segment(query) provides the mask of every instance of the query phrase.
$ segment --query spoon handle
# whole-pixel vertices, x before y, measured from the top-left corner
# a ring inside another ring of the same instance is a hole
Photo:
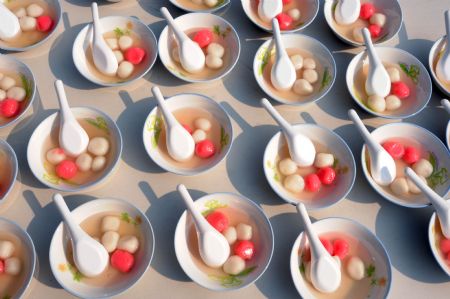
[[[196,225],[199,225],[198,229],[202,231],[206,231],[208,228],[209,224],[203,216],[198,210],[195,206],[193,200],[185,186],[182,184],[177,185],[177,189],[187,207],[188,211],[190,212],[194,219]]]
[[[156,99],[157,99],[159,107],[161,110],[165,120],[168,126],[174,126],[179,124],[179,123],[170,111],[166,104],[163,96],[160,90],[157,86],[152,87],[152,92]]]
[[[272,117],[278,124],[282,129],[285,132],[289,135],[293,135],[292,128],[292,127],[279,113],[271,104],[266,98],[262,98],[261,100],[261,104]]]
[[[273,35],[275,40],[276,52],[277,57],[283,57],[286,53],[282,39],[278,21],[276,18],[274,18],[272,19],[272,23]]]
[[[76,121],[75,117],[73,115],[67,100],[66,94],[64,89],[63,82],[60,80],[56,80],[55,83],[54,83],[58,99],[61,113],[62,113],[61,122],[64,120],[65,121]]]
[[[449,202],[440,196],[425,183],[421,180],[419,176],[414,172],[414,170],[409,167],[405,168],[405,173],[409,179],[411,179],[414,183],[427,197],[436,209],[436,210],[440,210],[442,211],[449,208],[450,204],[450,202]]]
[[[166,7],[161,7],[160,11],[168,23],[168,24],[173,31],[179,41],[181,42],[187,39],[189,39],[185,33],[181,30],[175,22],[173,18]]]
[[[301,216],[302,219],[304,223],[304,230],[308,238],[311,248],[311,253],[314,257],[316,259],[320,256],[324,255],[328,253],[324,247],[316,233],[314,231],[308,214],[305,205],[302,203],[300,203],[296,205],[297,210]]]
[[[369,64],[371,64],[373,66],[381,65],[381,62],[376,52],[374,45],[373,45],[369,30],[367,28],[363,28],[362,31],[366,47],[366,48],[368,52]]]
[[[71,236],[74,241],[80,236],[81,230],[81,229],[76,223],[61,194],[57,193],[53,195],[53,200],[57,207],[60,213],[63,218],[64,223],[66,224],[69,230]]]
[[[446,31],[447,43],[447,48],[449,48],[450,46],[450,10],[446,10],[444,14],[445,22]]]
[[[379,143],[374,141],[370,133],[367,129],[354,109],[349,109],[348,114],[350,118],[360,133],[364,140],[367,145],[377,150],[384,150]]]
[[[441,99],[441,104],[443,105],[445,110],[446,110],[449,115],[450,113],[450,104],[449,100],[445,99],[443,99],[442,101]]]
[[[94,42],[100,38],[102,38],[101,35],[101,26],[99,18],[98,6],[96,2],[93,2],[91,6],[91,9],[93,21],[93,26]]]

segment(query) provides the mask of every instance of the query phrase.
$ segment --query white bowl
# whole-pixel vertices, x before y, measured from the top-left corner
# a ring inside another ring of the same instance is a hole
[[[447,148],[450,149],[450,119],[447,124],[446,133],[446,140]]]
[[[5,232],[13,235],[19,239],[23,247],[25,259],[27,260],[21,262],[23,263],[22,269],[27,269],[28,273],[26,274],[25,279],[23,284],[18,291],[12,298],[22,298],[27,297],[28,290],[31,286],[31,283],[35,274],[36,268],[36,264],[37,260],[36,253],[33,241],[29,234],[16,223],[15,222],[3,217],[0,217],[0,232]]]
[[[96,180],[86,184],[80,185],[76,185],[70,184],[59,178],[48,173],[44,166],[43,160],[45,156],[43,144],[50,135],[50,132],[59,126],[59,113],[57,112],[51,115],[41,122],[34,131],[29,141],[27,149],[27,158],[29,166],[34,176],[42,183],[50,188],[66,192],[76,192],[88,190],[104,182],[111,175],[118,165],[122,151],[122,137],[119,129],[115,123],[108,115],[101,111],[90,107],[76,107],[71,109],[76,118],[92,119],[95,120],[101,118],[102,122],[106,123],[108,129],[111,135],[111,150],[114,154],[106,169],[103,170],[103,175]]]
[[[319,0],[303,0],[303,2],[306,2],[309,7],[307,16],[303,19],[303,24],[290,30],[282,30],[283,33],[291,33],[299,31],[304,29],[310,25],[316,17],[319,11],[319,4],[320,6]],[[262,23],[262,22],[256,12],[252,8],[252,3],[256,0],[241,0],[242,7],[245,13],[250,20],[258,27],[263,30],[268,32],[272,32],[272,28],[271,25]],[[304,12],[300,12],[302,13],[302,20]]]
[[[214,26],[219,26],[221,32],[227,32],[225,39],[227,47],[230,51],[231,58],[228,66],[223,68],[214,78],[208,79],[199,79],[191,78],[187,72],[181,72],[176,68],[176,64],[171,55],[174,38],[168,26],[165,26],[159,38],[158,45],[158,50],[161,61],[167,70],[175,76],[184,81],[193,83],[202,82],[212,82],[220,79],[229,74],[236,64],[239,58],[241,48],[238,34],[232,25],[222,17],[209,13],[189,13],[180,16],[175,19],[176,23],[182,31],[186,31],[190,29],[209,28],[214,32]]]
[[[440,253],[439,244],[436,237],[436,230],[435,226],[436,220],[436,213],[434,212],[431,217],[428,228],[428,238],[430,247],[434,257],[439,265],[446,274],[446,275],[450,277],[450,265],[448,265],[446,261],[441,257]]]
[[[7,142],[2,139],[0,139],[0,155],[6,155],[8,159],[11,166],[12,171],[10,179],[10,183],[11,182],[3,196],[0,196],[0,206],[4,203],[13,189],[18,173],[18,162],[17,157],[13,149]]]
[[[177,0],[170,0],[171,3],[177,7],[185,11],[190,12],[199,12],[212,13],[217,11],[223,8],[231,3],[231,0],[219,0],[217,5],[211,8],[203,9],[196,9],[194,4],[190,7],[183,4],[183,1]]]
[[[43,39],[40,41],[32,45],[25,47],[20,48],[12,47],[8,46],[7,42],[1,41],[0,42],[0,49],[7,51],[19,52],[26,51],[33,49],[43,44],[55,33],[58,26],[61,20],[62,14],[62,8],[59,0],[43,0],[49,4],[49,5],[53,10],[54,20],[54,24],[53,28],[49,34]]]
[[[437,56],[443,49],[446,43],[445,38],[446,40],[446,36],[443,36],[434,43],[430,51],[428,59],[428,64],[432,78],[435,83],[438,87],[446,96],[450,97],[450,90],[447,90],[444,86],[438,79],[435,70],[434,66]]]
[[[143,131],[143,138],[144,146],[148,154],[153,161],[162,168],[168,171],[176,174],[190,176],[199,174],[208,171],[220,163],[227,155],[231,148],[233,140],[233,131],[231,121],[228,115],[222,106],[207,96],[196,94],[189,94],[185,93],[166,98],[166,105],[172,111],[184,108],[197,108],[205,110],[212,114],[217,121],[221,124],[223,131],[224,143],[218,154],[211,158],[208,164],[195,168],[181,168],[168,161],[160,152],[158,148],[158,141],[160,129],[164,124],[163,118],[158,108],[154,107],[148,116],[144,124]]]
[[[74,63],[79,72],[88,80],[96,84],[104,86],[121,86],[129,84],[139,79],[149,72],[156,60],[157,56],[157,41],[155,36],[151,29],[141,21],[135,17],[115,16],[108,16],[100,19],[101,25],[102,23],[103,32],[108,32],[112,31],[116,28],[127,28],[127,24],[131,23],[133,27],[132,31],[138,35],[141,39],[143,47],[146,51],[146,55],[143,61],[144,66],[140,72],[132,76],[132,77],[116,83],[106,82],[98,78],[88,70],[86,58],[86,52],[92,42],[93,36],[93,32],[92,23],[87,24],[80,32],[77,36],[73,44],[72,55]]]
[[[379,298],[388,298],[392,280],[391,263],[390,259],[386,250],[381,242],[371,231],[361,224],[353,220],[344,218],[326,218],[313,223],[313,227],[316,233],[320,235],[325,233],[338,232],[344,233],[351,236],[361,242],[375,259],[374,265],[376,270],[374,274],[378,279],[385,278],[385,285],[376,284],[372,287],[370,295],[366,298],[372,299]],[[301,264],[300,251],[308,246],[308,240],[303,231],[298,237],[295,242],[292,249],[290,259],[290,265],[291,275],[295,286],[300,295],[305,299],[311,299],[315,298],[310,292],[307,285],[299,269]]]
[[[304,105],[313,103],[324,97],[331,89],[334,83],[336,75],[336,65],[332,54],[322,43],[315,39],[306,35],[300,34],[283,34],[282,38],[285,48],[297,48],[308,52],[314,54],[315,58],[319,60],[327,72],[328,81],[324,81],[325,71],[324,74],[319,74],[319,82],[325,82],[318,93],[313,93],[309,98],[297,102],[289,101],[272,92],[263,76],[263,71],[268,59],[273,55],[275,55],[275,51],[273,39],[269,39],[260,46],[255,55],[253,66],[253,73],[258,84],[268,96],[281,103],[291,105]]]
[[[136,283],[137,283],[149,267],[153,256],[155,245],[154,235],[152,227],[146,216],[136,207],[127,200],[109,199],[98,199],[90,201],[82,205],[71,211],[72,216],[77,223],[80,223],[89,217],[102,212],[113,212],[128,213],[131,218],[140,217],[141,221],[140,225],[142,232],[142,237],[138,251],[134,254],[135,258],[135,265],[130,272],[124,275],[124,279],[113,285],[103,286],[94,286],[83,282],[83,278],[76,280],[73,274],[68,268],[69,260],[66,251],[70,238],[66,229],[64,229],[63,222],[59,224],[54,233],[50,245],[49,256],[50,266],[53,274],[60,285],[67,291],[75,296],[83,298],[108,298],[119,294],[129,289]]]
[[[195,282],[201,286],[214,291],[227,291],[241,289],[255,282],[259,277],[263,275],[269,264],[273,253],[274,245],[274,239],[272,227],[267,217],[262,209],[251,200],[238,194],[228,193],[214,193],[201,197],[194,202],[194,206],[201,212],[210,211],[210,208],[228,206],[240,210],[245,211],[255,223],[259,232],[260,244],[255,244],[256,252],[252,260],[256,258],[256,268],[246,276],[225,276],[229,280],[234,278],[231,282],[226,280],[210,276],[198,268],[191,255],[188,246],[187,238],[189,231],[187,225],[188,221],[187,216],[187,211],[184,211],[179,220],[176,228],[174,242],[176,256],[179,263],[185,273]]]
[[[31,94],[29,96],[27,105],[19,115],[15,116],[12,120],[5,124],[0,126],[0,130],[8,126],[12,125],[16,123],[26,115],[28,110],[32,107],[35,98],[36,92],[36,81],[33,73],[29,67],[24,63],[16,58],[10,55],[0,55],[0,71],[8,71],[22,74],[27,81],[29,85]]]
[[[355,76],[364,64],[368,63],[368,58],[365,51],[363,51],[354,57],[348,66],[346,73],[346,77],[347,89],[356,103],[367,112],[380,117],[391,119],[407,118],[416,115],[425,108],[431,98],[432,88],[431,80],[427,70],[423,64],[415,57],[411,54],[401,49],[389,47],[376,47],[375,49],[380,58],[383,62],[387,62],[391,64],[405,64],[409,67],[414,66],[413,65],[419,69],[419,73],[416,86],[417,90],[417,97],[412,105],[404,105],[398,109],[393,111],[388,114],[383,112],[379,113],[372,110],[361,100],[359,95],[355,92],[354,83]],[[405,99],[404,101],[411,101],[411,99]]]
[[[381,12],[387,16],[387,22],[385,26],[388,26],[388,34],[373,43],[376,44],[381,44],[387,42],[393,38],[397,34],[401,28],[403,20],[403,16],[401,6],[397,0],[374,0],[370,1],[363,1],[366,2],[371,2],[378,8],[377,12]],[[327,23],[330,28],[338,38],[344,42],[353,46],[359,47],[364,45],[364,43],[357,42],[346,37],[337,32],[335,27],[336,25],[333,14],[334,8],[338,1],[336,0],[325,0],[324,9],[324,15]]]
[[[371,132],[372,137],[378,142],[381,143],[392,138],[398,138],[398,137],[415,140],[426,147],[426,149],[434,153],[437,158],[438,166],[439,168],[444,167],[448,170],[450,170],[450,155],[448,150],[441,140],[434,135],[429,131],[421,127],[411,123],[391,123],[380,127]],[[431,204],[428,199],[423,195],[415,202],[406,201],[386,191],[375,182],[369,172],[366,158],[366,147],[364,144],[361,153],[361,162],[363,171],[366,178],[374,190],[386,199],[400,206],[411,208],[421,208],[426,207]],[[450,179],[437,187],[433,190],[441,196],[446,196],[450,190]]]
[[[338,185],[331,187],[334,189],[325,197],[311,201],[302,201],[308,210],[325,208],[335,204],[346,197],[352,188],[356,177],[356,164],[352,153],[345,141],[337,134],[330,130],[320,126],[312,124],[298,124],[294,127],[300,127],[305,135],[310,138],[313,142],[321,144],[332,150],[332,154],[336,156],[339,160],[339,164],[348,168],[347,172],[338,175]],[[290,192],[284,188],[280,180],[277,168],[279,151],[286,143],[284,136],[281,132],[277,132],[271,139],[267,145],[264,154],[263,163],[264,173],[269,184],[276,194],[288,203],[296,205],[299,203],[299,199]]]

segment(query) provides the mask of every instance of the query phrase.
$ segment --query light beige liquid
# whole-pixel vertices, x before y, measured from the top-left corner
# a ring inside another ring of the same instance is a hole
[[[29,97],[27,96],[23,101],[19,102],[19,111],[16,116],[15,116],[8,118],[4,117],[0,115],[0,126],[6,125],[21,115],[22,111],[26,108],[30,101]],[[16,83],[15,86],[24,88],[22,80],[21,75],[20,73],[12,72],[5,70],[0,70],[0,74],[1,73],[14,79]]]
[[[230,48],[228,47],[224,37],[215,33],[213,28],[196,28],[185,31],[185,32],[192,40],[197,32],[203,29],[207,29],[213,32],[213,38],[212,42],[217,43],[223,46],[225,50],[224,56],[222,57],[223,63],[223,67],[216,69],[211,69],[205,65],[204,69],[200,72],[193,74],[188,72],[182,67],[181,63],[177,62],[172,58],[174,62],[174,66],[176,70],[181,76],[197,80],[209,80],[214,78],[218,76],[222,73],[224,69],[228,68],[231,62],[231,57]],[[170,37],[171,41],[169,43],[172,49],[177,48],[178,45],[173,35]],[[203,52],[207,55],[206,51],[207,47],[203,48]],[[225,34],[231,34],[227,31],[224,31]],[[170,52],[172,56],[173,55],[171,50]]]
[[[254,243],[255,247],[255,254],[251,260],[246,261],[246,269],[254,266],[258,266],[256,263],[258,253],[258,249],[264,246],[261,242],[257,225],[250,216],[241,210],[229,207],[215,209],[215,211],[219,211],[225,214],[229,221],[229,226],[236,226],[240,223],[244,223],[252,227],[252,238],[250,241]],[[195,264],[200,270],[209,275],[220,276],[228,276],[221,268],[211,268],[204,263],[200,255],[198,245],[198,240],[195,225],[190,214],[188,214],[187,222],[188,236],[188,247],[192,258]],[[233,251],[231,249],[231,255],[233,255]]]
[[[301,16],[299,20],[293,21],[291,27],[288,29],[290,30],[294,29],[303,25],[307,20],[306,18],[311,15],[310,10],[311,9],[308,4],[308,1],[302,0],[293,0],[288,4],[283,4],[283,8],[282,12],[286,13],[290,10],[295,8],[300,10]],[[258,11],[258,5],[259,1],[255,0],[251,0],[251,8],[258,24],[265,27],[272,28],[271,22],[266,22],[262,20],[259,16]]]
[[[17,292],[23,285],[25,281],[27,275],[30,270],[30,258],[25,255],[24,245],[20,239],[14,235],[7,232],[0,232],[0,240],[5,240],[9,241],[13,243],[15,248],[12,257],[16,257],[20,259],[22,266],[20,273],[17,275],[11,275],[4,273],[0,274],[0,298],[16,298]]]
[[[433,70],[435,73],[436,75],[436,67],[439,60],[441,56],[444,52],[445,51],[446,43],[444,42],[441,48],[437,50],[438,54],[436,56],[433,62]],[[440,84],[444,87],[447,92],[450,92],[450,82],[446,82],[441,80],[438,78]],[[436,76],[437,78],[437,75]]]
[[[210,7],[205,4],[204,5],[204,0],[203,2],[199,4],[195,3],[191,0],[178,0],[177,2],[183,7],[184,7],[191,10],[205,10],[210,9],[215,7]],[[220,1],[217,3],[220,4]]]
[[[206,138],[212,141],[216,150],[216,156],[220,151],[220,146],[221,127],[220,123],[216,120],[212,114],[205,110],[194,108],[184,108],[173,111],[173,115],[181,124],[188,125],[191,129],[195,131],[194,123],[196,119],[201,118],[208,119],[211,123],[211,129],[206,134]],[[176,167],[187,169],[191,169],[200,167],[210,163],[210,159],[214,157],[203,159],[195,155],[187,161],[181,162],[174,160],[168,153],[166,141],[166,133],[165,126],[163,125],[158,141],[158,150],[166,161],[168,161]]]
[[[84,119],[78,119],[78,121],[83,128],[87,133],[90,139],[97,137],[102,137],[107,138],[110,144],[110,148],[109,152],[105,155],[106,161],[105,167],[101,170],[97,172],[91,170],[84,172],[79,170],[75,177],[66,182],[76,185],[83,185],[96,180],[103,176],[104,172],[109,166],[115,154],[113,148],[114,150],[114,142],[111,138],[110,134],[104,130],[97,127],[91,124]],[[56,172],[56,166],[47,161],[46,156],[47,152],[52,149],[60,147],[59,142],[59,125],[58,127],[53,128],[50,135],[47,138],[43,144],[42,159],[44,167],[47,171],[49,175],[57,177]],[[67,157],[67,159],[74,161],[76,160],[76,157]]]
[[[383,111],[382,114],[387,115],[398,114],[403,112],[409,110],[411,106],[417,102],[417,87],[414,83],[412,79],[402,70],[398,64],[383,62],[384,68],[396,68],[400,73],[400,80],[408,86],[410,90],[410,95],[406,98],[401,100],[402,104],[400,108],[391,111],[387,110]],[[363,104],[367,106],[367,102],[369,97],[365,90],[365,84],[368,74],[369,68],[369,64],[367,63],[356,72],[354,79],[354,91],[357,97]]]
[[[12,181],[12,171],[13,171],[11,162],[9,158],[6,153],[6,152],[0,150],[0,198],[2,198],[6,193],[9,188],[13,182]]]
[[[101,228],[101,223],[104,216],[116,216],[121,218],[120,225],[118,232],[119,236],[130,235],[136,236],[141,244],[143,244],[143,238],[138,224],[129,223],[123,220],[120,213],[114,212],[102,212],[89,217],[79,224],[83,230],[92,237],[95,237],[101,239],[102,235]],[[127,273],[123,273],[112,267],[109,262],[108,265],[104,272],[98,276],[89,278],[87,277],[82,277],[80,282],[100,287],[105,286],[110,286],[122,280]],[[75,268],[73,260],[73,253],[71,243],[67,242],[67,255],[69,258],[69,263]],[[142,250],[142,245],[140,246],[138,250]],[[137,255],[138,251],[134,254]]]
[[[435,245],[440,256],[446,263],[447,266],[450,270],[450,261],[445,254],[441,251],[440,246],[440,242],[444,239],[446,239],[442,231],[439,219],[436,215],[435,220],[434,228],[435,232]]]
[[[273,85],[271,81],[271,71],[276,59],[276,55],[271,55],[269,60],[263,71],[263,77],[266,84],[272,93],[288,101],[295,102],[300,102],[305,101],[311,98],[320,91],[322,81],[324,74],[324,69],[322,64],[317,57],[316,57],[311,53],[307,51],[295,48],[288,48],[286,50],[289,56],[292,56],[298,54],[305,58],[313,58],[316,63],[316,70],[319,76],[317,83],[312,84],[313,88],[313,93],[306,96],[300,95],[294,92],[292,87],[290,90],[284,91],[277,90]],[[303,68],[296,72],[298,79],[303,77],[302,74],[304,70]]]
[[[348,274],[347,267],[348,260],[353,256],[359,257],[364,263],[366,270],[369,265],[375,265],[374,260],[367,248],[358,240],[349,235],[338,232],[333,232],[331,233],[322,234],[319,236],[328,239],[332,244],[335,239],[343,239],[347,241],[349,245],[349,253],[341,262],[341,283],[339,287],[335,292],[328,294],[319,292],[306,278],[304,272],[301,272],[310,293],[318,299],[365,299],[370,295],[371,285],[371,278],[366,276],[361,280],[357,281],[352,279]],[[381,279],[380,283],[383,284],[383,278],[377,278]]]
[[[129,77],[123,79],[116,75],[112,76],[106,75],[100,72],[96,67],[93,60],[92,48],[89,46],[86,51],[86,64],[89,71],[92,74],[98,79],[103,82],[108,83],[116,83],[128,81],[134,79],[137,75],[142,73],[143,69],[145,68],[146,62],[150,54],[149,49],[145,49],[146,54],[142,62],[137,65],[134,65],[134,69],[132,73]],[[126,33],[133,39],[132,47],[137,47],[144,48],[141,40],[139,36],[131,30],[133,29],[133,25],[131,22],[127,22],[127,28],[123,30],[130,30]],[[117,34],[113,30],[104,34],[103,35],[104,39],[113,38],[118,38]],[[126,51],[122,51],[123,56]]]
[[[22,31],[18,36],[11,40],[5,41],[0,40],[0,46],[5,46],[10,47],[21,48],[29,46],[37,43],[49,35],[53,31],[53,27],[49,32],[42,32],[35,30],[26,32]],[[20,8],[25,8],[31,4],[37,4],[41,6],[44,10],[43,15],[47,15],[51,17],[54,23],[53,26],[56,26],[56,14],[53,9],[49,6],[47,2],[42,0],[10,0],[5,3],[6,7],[14,12],[16,10]]]

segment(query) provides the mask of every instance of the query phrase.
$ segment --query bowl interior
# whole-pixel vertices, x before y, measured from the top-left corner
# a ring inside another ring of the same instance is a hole
[[[21,245],[23,252],[23,260],[21,260],[23,264],[23,270],[21,271],[26,271],[22,285],[14,296],[14,298],[20,298],[27,290],[33,278],[36,266],[36,254],[33,242],[31,238],[26,231],[14,222],[5,218],[0,217],[0,234],[4,233],[6,234],[13,235],[18,241]]]
[[[1,183],[8,182],[6,186],[0,186],[0,206],[4,201],[13,188],[16,179],[18,174],[18,164],[17,157],[14,151],[10,145],[4,140],[0,139],[0,160],[2,163],[6,163],[10,165],[10,171],[6,172],[6,171],[2,169],[2,173],[0,173],[0,179]]]
[[[53,274],[62,287],[75,296],[86,298],[102,298],[114,296],[128,289],[136,283],[146,271],[150,264],[154,250],[154,236],[152,228],[146,216],[138,209],[130,203],[126,201],[115,199],[97,199],[84,204],[70,212],[77,223],[80,223],[89,217],[99,213],[108,212],[118,212],[124,215],[127,213],[128,219],[141,219],[138,223],[142,232],[138,251],[134,254],[135,260],[135,265],[129,273],[123,275],[123,279],[111,285],[100,286],[96,286],[87,283],[80,273],[69,266],[69,258],[66,251],[71,238],[61,222],[54,232],[50,246],[50,264]]]
[[[225,36],[224,40],[229,50],[230,58],[227,66],[222,68],[215,76],[207,79],[198,79],[192,78],[188,72],[179,69],[173,59],[171,54],[175,38],[171,30],[166,25],[159,38],[159,55],[162,62],[168,71],[182,80],[190,82],[208,82],[220,79],[229,73],[234,67],[238,60],[240,53],[240,42],[237,33],[232,25],[223,18],[213,14],[207,13],[191,13],[182,15],[175,19],[175,21],[182,31],[186,31],[194,29],[208,28],[216,34],[219,32]]]
[[[141,40],[143,47],[146,51],[146,55],[141,63],[144,65],[139,67],[139,71],[131,77],[115,83],[107,82],[96,76],[89,70],[86,56],[86,52],[92,41],[93,35],[92,24],[90,23],[83,28],[77,36],[74,42],[73,49],[73,57],[74,63],[79,72],[87,79],[92,82],[100,85],[109,86],[118,86],[127,84],[140,78],[146,74],[152,67],[157,57],[157,40],[150,28],[144,24],[138,19],[134,17],[114,16],[100,18],[104,33],[113,31],[117,28],[130,28]]]
[[[425,149],[433,153],[436,158],[437,163],[435,169],[440,168],[450,169],[450,156],[447,148],[439,139],[426,129],[410,123],[396,123],[382,126],[373,131],[371,134],[376,141],[381,143],[392,138],[397,138],[399,137],[416,141],[423,145]],[[394,203],[405,207],[416,208],[426,207],[430,204],[428,199],[422,194],[417,195],[412,198],[415,200],[407,200],[394,195],[386,190],[375,182],[369,172],[368,165],[368,159],[366,159],[366,147],[363,145],[361,160],[363,171],[367,179],[372,186],[381,196]],[[434,191],[441,196],[446,196],[450,189],[450,180],[446,180],[434,188]]]
[[[319,75],[319,82],[321,82],[321,87],[319,91],[314,93],[305,99],[300,101],[290,101],[274,93],[270,87],[269,89],[269,84],[264,78],[263,73],[269,58],[275,54],[275,49],[273,40],[271,39],[265,42],[258,50],[254,58],[253,69],[254,75],[260,87],[272,98],[284,104],[299,105],[309,104],[318,100],[325,96],[331,89],[334,83],[336,75],[336,66],[334,58],[330,52],[322,43],[315,39],[306,35],[300,34],[283,34],[282,38],[285,48],[291,48],[300,49],[314,55],[314,58],[318,60],[323,67],[324,73]]]
[[[403,104],[399,109],[389,112],[385,111],[380,113],[374,111],[367,106],[360,93],[355,86],[355,81],[361,68],[368,63],[368,58],[365,51],[360,53],[352,59],[347,69],[346,78],[347,87],[351,95],[358,105],[371,114],[387,118],[405,118],[410,117],[418,113],[423,109],[424,109],[430,99],[432,90],[431,80],[427,70],[423,64],[419,60],[409,53],[400,49],[387,47],[376,47],[376,51],[382,61],[383,62],[399,66],[406,74],[405,69],[411,70],[412,67],[418,71],[417,75],[412,75],[416,90],[416,98],[414,99],[408,98],[402,101],[407,103]]]
[[[178,222],[175,234],[175,250],[178,261],[186,274],[195,282],[200,285],[211,290],[217,291],[234,290],[242,288],[254,282],[264,273],[270,262],[272,256],[274,243],[272,227],[269,221],[260,207],[248,199],[236,194],[228,193],[216,193],[204,196],[195,201],[194,205],[198,208],[200,212],[210,211],[216,208],[223,207],[230,207],[245,212],[254,223],[258,231],[257,238],[255,241],[256,254],[252,260],[253,267],[248,269],[254,269],[246,275],[240,276],[232,276],[228,275],[224,276],[209,275],[200,269],[189,250],[188,243],[189,227],[191,227],[192,221],[190,215],[188,218],[186,210],[182,215]]]
[[[293,0],[299,3],[301,15],[300,21],[299,25],[292,29],[288,30],[281,30],[285,33],[299,31],[304,29],[313,22],[319,10],[319,5],[320,5],[318,0]],[[245,13],[250,20],[257,26],[265,31],[272,32],[272,27],[270,23],[263,22],[260,18],[257,12],[257,0],[241,0],[242,7]]]
[[[80,185],[75,185],[49,173],[45,166],[45,144],[51,133],[59,128],[59,112],[52,114],[39,124],[33,133],[28,143],[27,154],[28,162],[31,170],[36,178],[42,183],[53,189],[71,192],[75,192],[88,189],[104,181],[112,172],[116,167],[120,158],[122,150],[122,138],[119,129],[112,119],[104,113],[93,108],[81,107],[77,107],[71,109],[77,119],[84,119],[96,126],[101,126],[102,129],[107,131],[110,137],[111,147],[110,151],[112,152],[111,159],[108,163],[106,168],[102,171],[102,175],[97,179],[88,183]]]
[[[356,168],[354,158],[351,151],[342,138],[333,132],[325,128],[316,125],[306,124],[299,124],[294,126],[302,128],[302,133],[311,139],[314,143],[323,145],[329,149],[334,156],[338,158],[341,169],[346,169],[346,172],[339,174],[337,184],[331,187],[329,192],[324,193],[324,196],[318,199],[302,201],[308,210],[324,208],[332,205],[336,203],[347,196],[353,185],[356,174]],[[278,170],[279,154],[280,149],[285,146],[286,142],[284,136],[279,131],[271,139],[266,147],[264,155],[264,169],[265,175],[272,189],[284,200],[293,204],[298,204],[299,198],[284,188],[283,183],[280,179],[280,174]]]
[[[450,276],[450,266],[442,257],[440,251],[439,241],[438,234],[437,230],[441,231],[440,227],[438,227],[438,221],[437,223],[436,213],[433,213],[429,223],[428,232],[429,244],[432,252],[437,262],[444,272],[449,276]]]
[[[435,71],[435,67],[437,63],[438,59],[443,52],[446,44],[445,40],[447,36],[444,36],[436,41],[432,47],[430,51],[428,62],[431,75],[434,81],[438,87],[446,96],[450,96],[450,88],[449,86],[444,84],[438,79]]]
[[[166,99],[166,103],[168,108],[173,111],[184,108],[196,108],[205,110],[212,114],[221,126],[221,148],[218,154],[209,159],[209,163],[193,168],[183,168],[175,164],[163,156],[158,147],[159,137],[161,131],[161,127],[165,125],[160,110],[156,107],[152,109],[145,122],[143,130],[143,140],[145,148],[148,154],[153,161],[165,170],[182,175],[195,175],[210,169],[214,167],[224,159],[230,150],[233,137],[232,125],[229,117],[223,108],[213,100],[203,95],[191,94],[180,94]]]
[[[386,34],[373,43],[376,44],[380,44],[386,42],[390,40],[397,34],[401,27],[403,18],[402,13],[401,7],[397,0],[362,0],[361,3],[369,2],[374,4],[378,12],[385,14],[387,18],[387,22],[385,26],[387,26],[387,30]],[[355,46],[361,46],[365,44],[356,41],[343,34],[342,31],[338,30],[339,25],[336,22],[334,18],[334,11],[338,0],[326,0],[324,6],[324,13],[326,21],[331,29],[337,37],[346,43]]]
[[[224,0],[218,1],[217,5],[212,7],[205,6],[204,4],[195,4],[193,1],[189,0],[170,0],[171,3],[177,7],[183,10],[190,12],[207,12],[211,13],[221,9],[231,3],[231,0]]]
[[[314,230],[319,234],[334,232],[340,232],[351,236],[360,242],[369,252],[374,259],[373,261],[374,271],[373,277],[377,279],[376,281],[383,281],[386,283],[376,283],[372,286],[370,294],[367,298],[387,298],[389,292],[392,279],[390,258],[382,244],[372,232],[362,225],[352,220],[343,218],[327,218],[313,223]],[[291,275],[298,292],[303,298],[308,299],[315,298],[308,288],[307,283],[300,271],[301,261],[301,252],[308,244],[308,240],[303,231],[295,241],[291,252],[290,263]]]

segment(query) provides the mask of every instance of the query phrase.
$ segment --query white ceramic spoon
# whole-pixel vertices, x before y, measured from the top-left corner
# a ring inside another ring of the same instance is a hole
[[[304,135],[298,127],[297,128],[289,124],[275,109],[266,98],[261,99],[261,104],[278,124],[282,130],[286,138],[291,158],[296,164],[302,167],[305,167],[313,165],[316,153],[316,151],[313,142],[308,137]]]
[[[269,22],[279,14],[282,12],[283,6],[282,0],[260,0],[260,1],[258,5],[258,14],[261,19],[266,22]]]
[[[444,107],[444,109],[448,112],[446,113],[450,114],[450,101],[446,99],[442,99],[441,102],[441,103]]]
[[[81,154],[86,151],[89,143],[89,137],[85,130],[80,125],[70,109],[64,89],[62,80],[56,80],[55,83],[55,87],[57,94],[60,108],[60,112],[59,114],[60,118],[59,141],[60,145],[64,150],[68,154],[72,156],[77,156]]]
[[[335,19],[338,24],[345,25],[349,25],[353,23],[359,18],[360,12],[360,8],[361,4],[360,0],[339,0],[336,6],[334,16],[335,14]]]
[[[205,66],[205,62],[206,58],[204,53],[198,44],[190,39],[178,26],[175,22],[173,18],[170,14],[166,7],[162,7],[160,10],[174,34],[178,43],[179,54],[180,58],[180,62],[183,68],[187,71],[191,73],[197,73],[203,70]]]
[[[0,39],[6,41],[11,39],[17,36],[21,31],[21,30],[18,18],[13,14],[0,0]]]
[[[450,10],[446,10],[444,16],[445,16],[446,38],[446,45],[445,50],[442,54],[441,57],[437,63],[436,68],[436,74],[439,79],[440,80],[446,82],[450,82]]]
[[[193,156],[195,148],[195,143],[191,135],[176,119],[171,112],[167,106],[159,88],[155,86],[152,88],[152,92],[158,102],[158,105],[164,117],[166,130],[166,141],[168,152],[171,157],[177,161],[185,161],[189,159]]]
[[[183,184],[179,184],[177,189],[185,203],[188,210],[192,216],[197,231],[199,252],[202,259],[208,266],[215,268],[221,267],[227,260],[230,254],[230,247],[228,241],[223,235],[210,225],[200,212],[195,208],[194,202],[186,188]]]
[[[393,182],[396,177],[396,165],[394,160],[389,154],[371,135],[359,117],[355,110],[350,109],[348,113],[350,118],[360,133],[364,140],[370,157],[370,171],[372,177],[376,183],[382,186],[386,186]]]
[[[114,53],[110,47],[106,43],[103,37],[102,32],[102,27],[99,18],[97,3],[93,1],[92,5],[93,31],[93,39],[92,46],[93,60],[96,67],[100,72],[106,75],[113,76],[117,73],[118,67],[118,62],[116,57]]]
[[[413,181],[414,184],[422,191],[425,196],[429,199],[433,206],[439,219],[440,224],[443,234],[446,238],[450,239],[450,201],[445,199],[440,196],[425,183],[421,179],[414,171],[414,170],[409,167],[408,166],[405,170],[406,176]]]
[[[365,83],[365,87],[366,91],[369,96],[374,95],[385,97],[389,95],[391,87],[391,83],[389,75],[381,61],[378,56],[372,42],[369,30],[367,28],[363,28],[362,31],[365,43],[369,61],[369,66],[368,75]]]
[[[294,84],[296,80],[296,70],[287,53],[282,40],[278,20],[275,18],[272,19],[273,36],[275,41],[276,49],[276,58],[273,66],[271,70],[271,81],[275,88],[282,91],[290,90]]]
[[[73,250],[73,260],[78,270],[84,275],[88,277],[94,277],[100,275],[106,268],[109,262],[109,255],[104,246],[95,240],[82,230],[73,218],[63,198],[60,194],[54,194],[53,199],[63,219],[64,223],[69,232]]]
[[[304,230],[309,241],[311,253],[311,271],[310,275],[313,286],[319,291],[325,293],[331,293],[338,289],[341,283],[341,273],[340,264],[327,252],[313,228],[306,209],[303,203],[299,203],[296,207],[304,223]]]

